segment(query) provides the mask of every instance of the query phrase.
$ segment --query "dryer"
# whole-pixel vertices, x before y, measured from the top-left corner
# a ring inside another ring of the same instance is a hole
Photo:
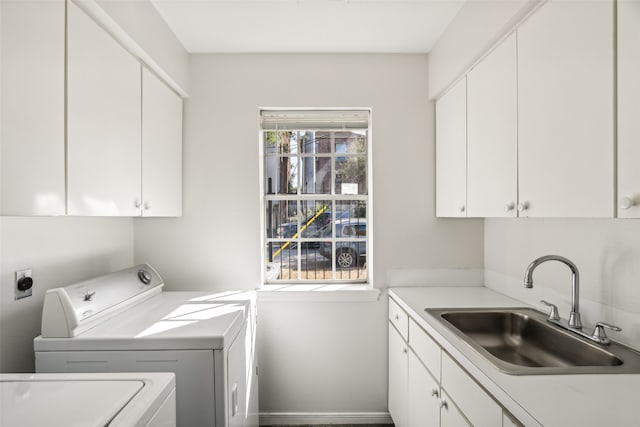
[[[62,427],[176,427],[175,386],[174,373],[139,373],[99,374],[0,374],[0,425],[4,427],[38,427],[43,426]]]
[[[177,426],[249,427],[258,426],[258,374],[255,351],[256,325],[256,297],[254,291],[202,292],[164,292],[162,278],[149,264],[143,264],[113,273],[48,291],[45,296],[42,321],[42,335],[34,339],[34,346],[37,372],[57,373],[84,372],[173,372],[176,376]]]

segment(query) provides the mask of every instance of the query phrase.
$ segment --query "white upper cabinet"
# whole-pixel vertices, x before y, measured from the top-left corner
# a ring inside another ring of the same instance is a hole
[[[542,217],[612,217],[614,205],[614,55],[613,0],[579,2],[549,0],[518,28],[518,126],[519,207],[521,216]]]
[[[0,177],[1,211],[2,215],[65,215],[65,209],[64,81],[65,17],[65,0],[35,2],[19,1],[0,1],[0,68],[1,84],[0,109],[1,173]]]
[[[473,217],[517,217],[517,79],[516,36],[514,32],[477,65],[467,76],[467,215]]]
[[[640,61],[640,0],[620,0],[618,4],[618,146],[618,218],[640,218]]]
[[[180,216],[182,203],[182,167],[182,99],[147,69],[143,67],[142,80],[142,211],[142,216]]]
[[[72,2],[68,2],[67,93],[67,149],[68,215],[139,216],[142,202],[140,198],[141,180],[141,64]]]
[[[466,217],[466,200],[467,186],[466,177],[467,135],[466,131],[467,107],[466,78],[463,78],[436,102],[436,213],[438,217]]]

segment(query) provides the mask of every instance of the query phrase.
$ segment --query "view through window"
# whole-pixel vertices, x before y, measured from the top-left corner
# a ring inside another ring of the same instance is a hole
[[[262,111],[262,138],[264,158],[265,252],[265,275],[267,283],[367,282],[368,261],[368,190],[369,112],[365,111]]]

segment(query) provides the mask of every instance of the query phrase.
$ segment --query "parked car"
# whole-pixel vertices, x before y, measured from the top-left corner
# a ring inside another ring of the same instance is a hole
[[[325,211],[319,215],[315,220],[313,215],[301,221],[301,225],[307,224],[306,228],[304,228],[300,236],[295,237],[310,238],[326,237],[326,225],[331,223],[331,212]],[[277,238],[293,238],[298,231],[298,222],[290,222],[288,223],[284,223],[276,228]],[[330,228],[329,230],[329,236],[330,234]]]
[[[336,242],[335,256],[336,260],[336,266],[339,268],[350,268],[363,263],[366,259],[367,247],[367,241],[363,238],[366,236],[367,220],[364,218],[349,218],[345,219],[340,219],[336,221],[336,238],[347,237],[355,239],[351,241],[340,241]],[[324,242],[320,244],[319,253],[326,258],[331,259],[332,253],[332,243],[328,242]]]

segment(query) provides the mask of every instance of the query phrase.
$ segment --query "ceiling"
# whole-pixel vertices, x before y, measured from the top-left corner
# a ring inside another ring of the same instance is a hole
[[[424,53],[429,51],[462,6],[464,0],[150,0],[189,53]]]

